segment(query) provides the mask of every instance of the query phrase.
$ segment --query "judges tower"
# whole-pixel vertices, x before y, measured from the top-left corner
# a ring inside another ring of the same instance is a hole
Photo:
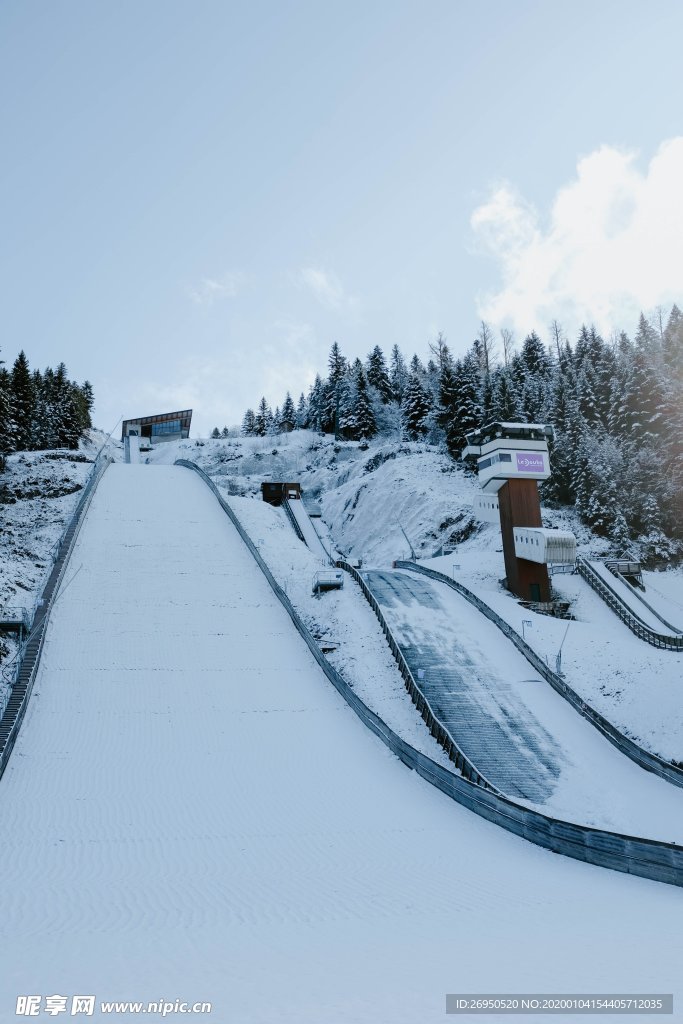
[[[533,550],[535,536],[515,528],[537,528],[540,536],[542,525],[538,481],[547,479],[550,475],[548,443],[554,436],[552,425],[496,422],[466,435],[468,443],[462,454],[463,458],[476,457],[480,484],[485,495],[497,496],[508,587],[522,599],[545,602],[552,600],[547,566]],[[522,545],[529,544],[529,535],[532,541],[528,549]],[[522,535],[528,539],[521,541]]]

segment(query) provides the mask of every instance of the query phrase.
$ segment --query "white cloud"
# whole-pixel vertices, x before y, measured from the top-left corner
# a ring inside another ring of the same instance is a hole
[[[308,289],[321,304],[335,311],[340,311],[346,308],[355,306],[357,301],[354,297],[347,294],[340,281],[335,274],[315,267],[306,267],[299,272],[297,280],[299,284]]]
[[[180,359],[166,364],[152,380],[141,380],[130,399],[131,408],[155,411],[185,408],[193,408],[192,437],[206,436],[214,426],[239,425],[247,408],[255,408],[263,394],[273,407],[283,402],[286,392],[290,391],[296,403],[301,390],[306,391],[316,375],[325,365],[325,349],[309,323],[285,319],[269,323],[266,329],[259,325],[244,325],[226,340],[225,348],[187,354]]]
[[[196,286],[189,289],[190,296],[197,305],[210,306],[217,300],[236,297],[243,288],[247,280],[246,275],[238,270],[223,274],[220,278],[205,278]]]
[[[523,334],[534,328],[542,332],[554,317],[571,331],[584,322],[592,322],[605,333],[615,328],[631,329],[640,311],[683,299],[683,136],[663,143],[643,173],[636,165],[637,154],[604,146],[579,161],[575,179],[557,191],[545,225],[536,209],[516,193],[509,184],[502,184],[472,214],[471,223],[478,246],[499,262],[502,280],[500,289],[479,297],[479,316],[496,324],[510,324]]]

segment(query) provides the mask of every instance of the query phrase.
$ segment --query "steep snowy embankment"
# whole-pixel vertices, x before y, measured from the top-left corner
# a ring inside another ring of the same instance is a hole
[[[80,493],[104,438],[99,431],[90,431],[88,437],[82,441],[78,451],[58,450],[16,453],[8,456],[6,471],[0,475],[0,610],[23,608],[29,612],[33,609],[52,566],[51,554],[80,498]],[[0,715],[4,709],[8,693],[4,677],[11,672],[17,647],[15,639],[9,636],[0,641],[0,660],[4,674],[0,676]]]

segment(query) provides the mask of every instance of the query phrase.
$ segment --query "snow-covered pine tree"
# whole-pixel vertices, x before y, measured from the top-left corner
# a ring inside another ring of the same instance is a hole
[[[393,397],[393,393],[383,352],[379,345],[376,345],[367,357],[367,382],[371,387],[375,388],[383,404],[386,404],[391,401]]]
[[[404,358],[397,344],[395,344],[392,349],[391,354],[389,376],[393,399],[400,405],[403,401],[403,397],[408,381],[408,372]]]
[[[213,439],[218,439],[221,437],[221,433],[219,427],[215,426],[212,431],[210,437]]]
[[[225,439],[230,437],[230,431],[227,425],[224,425],[224,426],[221,431],[221,437]]]
[[[456,363],[448,362],[443,368],[439,377],[439,383],[438,404],[436,414],[437,423],[445,432],[448,441],[448,428],[454,417],[456,404],[457,392],[456,375],[463,365],[459,359]]]
[[[253,410],[249,408],[246,411],[244,415],[241,427],[241,432],[243,436],[253,436],[257,433],[256,424],[256,418]]]
[[[79,426],[82,435],[84,432],[92,427],[91,412],[94,402],[94,398],[92,386],[87,380],[80,386],[73,382],[74,399],[76,404]]]
[[[487,373],[482,375],[479,366],[478,358],[475,352],[475,359],[480,378],[479,399],[479,403],[481,410],[481,426],[487,425],[495,420],[495,387],[497,380],[493,374]]]
[[[33,439],[31,433],[34,417],[35,396],[32,379],[27,358],[23,349],[15,360],[11,373],[11,386],[12,416],[15,426],[14,448],[19,451],[31,449]]]
[[[342,354],[339,344],[335,341],[331,347],[328,362],[329,374],[324,388],[325,400],[323,409],[322,428],[325,432],[334,432],[337,421],[337,408],[341,400],[340,386],[348,371],[348,364],[346,359]]]
[[[309,425],[309,419],[308,404],[303,392],[300,395],[296,410],[296,425],[297,429],[306,429]]]
[[[634,355],[632,369],[630,408],[633,440],[639,443],[656,443],[664,433],[668,391],[661,360],[661,349],[658,336],[641,315],[641,322],[634,346]]]
[[[355,417],[355,437],[360,440],[372,438],[377,431],[376,421],[367,378],[362,366],[356,376],[355,385],[356,397],[354,413]]]
[[[525,339],[518,357],[525,370],[525,381],[528,376],[550,378],[552,362],[545,347],[535,331],[532,331]]]
[[[58,446],[71,449],[76,448],[81,434],[81,429],[78,409],[75,394],[76,385],[69,380],[66,366],[62,361],[56,369],[54,378],[55,394],[55,401],[58,418]]]
[[[481,385],[478,358],[471,349],[463,360],[456,363],[453,375],[453,389],[452,414],[445,426],[447,448],[452,457],[460,459],[462,450],[466,445],[466,434],[482,425],[482,411],[479,399]]]
[[[403,397],[402,410],[405,432],[407,437],[412,440],[416,440],[424,436],[427,428],[426,419],[432,407],[431,396],[422,383],[419,371],[420,362],[416,355],[413,359],[416,368],[410,375]]]
[[[492,420],[502,422],[516,422],[520,420],[521,413],[519,396],[513,383],[511,372],[506,368],[497,368],[493,375],[495,379],[492,406]]]
[[[678,306],[674,304],[670,313],[664,333],[662,345],[662,359],[666,372],[671,380],[675,382],[677,388],[683,388],[683,315]]]
[[[355,414],[356,390],[353,374],[349,371],[337,383],[335,392],[337,399],[335,406],[335,416],[339,415],[336,424],[340,438],[355,439],[356,435],[356,418]]]
[[[410,373],[418,375],[423,381],[426,375],[426,369],[416,353],[414,354],[410,360],[409,369]]]
[[[590,426],[600,423],[600,415],[598,401],[596,394],[597,386],[595,371],[589,359],[583,359],[579,365],[576,383],[579,408],[583,417]]]
[[[289,391],[288,391],[281,410],[279,424],[281,432],[291,432],[296,426],[296,411]]]
[[[278,405],[275,409],[272,413],[271,411],[267,423],[267,429],[266,433],[270,436],[274,436],[280,433],[280,429],[281,413]]]
[[[272,412],[265,398],[266,397],[262,397],[256,411],[254,427],[254,435],[264,437],[268,432],[269,426],[272,421]]]
[[[316,375],[315,380],[310,390],[308,404],[308,410],[309,426],[318,432],[322,432],[325,419],[326,396],[325,389],[320,375]]]
[[[12,416],[12,403],[11,380],[9,373],[4,366],[0,364],[0,457],[13,451],[15,444],[15,426]]]

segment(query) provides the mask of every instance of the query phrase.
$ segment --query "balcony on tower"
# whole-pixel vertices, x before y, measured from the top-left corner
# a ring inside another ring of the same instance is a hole
[[[468,443],[462,454],[463,459],[476,460],[480,484],[484,493],[494,494],[508,481],[513,479],[538,481],[548,479],[551,474],[548,449],[548,442],[554,438],[553,426],[541,424],[511,423],[495,422],[466,435]]]

